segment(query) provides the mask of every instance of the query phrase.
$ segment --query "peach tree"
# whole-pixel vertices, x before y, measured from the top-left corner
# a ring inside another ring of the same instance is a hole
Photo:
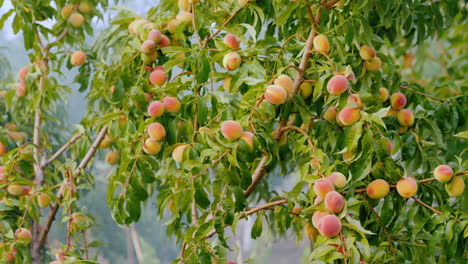
[[[3,94],[5,109],[3,114],[1,206],[2,246],[1,260],[19,263],[50,261],[54,252],[57,259],[51,263],[96,263],[88,256],[88,245],[82,234],[102,212],[82,213],[76,204],[81,189],[92,188],[94,176],[85,169],[98,151],[113,168],[108,177],[107,202],[116,224],[128,225],[139,220],[146,200],[156,199],[160,218],[167,222],[167,235],[175,238],[181,250],[173,263],[227,263],[227,251],[231,249],[228,230],[236,232],[237,223],[246,218],[255,218],[250,237],[257,239],[267,230],[279,237],[293,232],[298,240],[310,239],[314,249],[304,258],[313,263],[463,262],[467,256],[468,219],[466,208],[465,178],[467,174],[466,74],[463,48],[466,37],[459,25],[466,21],[465,6],[459,1],[346,1],[264,0],[214,1],[166,0],[154,5],[144,16],[120,7],[110,21],[110,26],[97,35],[92,46],[85,45],[85,37],[93,33],[92,19],[102,18],[100,11],[107,9],[107,1],[13,1],[14,8],[4,15],[2,21],[12,14],[15,33],[21,31],[32,63],[21,70],[14,87]],[[87,96],[87,113],[70,139],[64,143],[64,135],[52,129],[56,105],[71,89],[61,84],[62,65],[79,68],[74,81]],[[66,223],[67,237],[61,249],[48,248],[46,241],[51,225],[58,222]],[[22,133],[24,143],[12,137],[11,133]],[[54,25],[49,28],[39,21],[46,19]],[[272,180],[279,180],[286,184],[274,185]]]

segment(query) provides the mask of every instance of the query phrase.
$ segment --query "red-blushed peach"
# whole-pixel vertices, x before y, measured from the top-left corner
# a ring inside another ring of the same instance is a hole
[[[45,208],[49,206],[50,204],[50,196],[44,193],[43,193],[39,195],[37,199],[38,199],[38,203],[40,208]]]
[[[155,102],[151,102],[148,107],[148,114],[152,117],[156,117],[156,118],[161,116],[164,114],[165,108],[163,103],[159,101],[153,101]]]
[[[316,195],[321,197],[324,198],[328,192],[335,191],[335,189],[332,183],[327,179],[321,178],[316,181],[314,185],[314,191]]]
[[[367,186],[366,191],[369,197],[373,199],[379,199],[383,198],[389,194],[390,188],[389,184],[384,180],[382,179],[378,179],[373,181]]]
[[[359,94],[350,94],[347,99],[347,103],[352,105],[352,107],[356,107],[361,109],[363,108],[363,104],[362,102]]]
[[[343,188],[346,185],[347,181],[346,176],[339,172],[332,172],[327,178],[329,181],[333,183],[333,185],[339,189]]]
[[[6,182],[5,177],[6,167],[4,166],[0,166],[0,183],[4,183]]]
[[[231,49],[235,51],[239,49],[240,45],[239,41],[237,39],[233,34],[229,33],[224,37],[224,44],[225,44]]]
[[[313,42],[314,49],[320,52],[322,52],[326,54],[329,53],[330,49],[330,45],[328,39],[325,35],[321,34],[314,37]]]
[[[346,72],[344,73],[346,74],[343,74],[346,78],[347,79],[351,81],[353,81],[357,78],[355,78],[355,73],[351,70]]]
[[[452,169],[450,166],[446,165],[440,165],[436,167],[433,173],[436,180],[443,183],[447,182],[451,180],[454,174]]]
[[[23,190],[21,196],[28,196],[30,193],[32,189],[31,186],[26,186],[28,185],[24,186],[23,185]]]
[[[17,250],[15,248],[11,248],[8,254],[5,258],[5,259],[7,262],[11,262],[15,261],[16,255],[17,254]]]
[[[324,119],[330,122],[331,122],[335,121],[337,116],[339,112],[339,111],[336,107],[332,106],[331,106],[324,112],[323,117]]]
[[[241,56],[236,52],[231,52],[227,54],[226,54],[223,59],[223,65],[226,70],[231,71],[235,70],[240,67],[241,61]]]
[[[408,53],[404,55],[404,63],[403,67],[406,68],[410,68],[413,64],[414,56],[410,53]]]
[[[29,70],[28,66],[23,66],[25,67],[22,67],[18,73],[18,77],[20,80],[24,80],[25,79],[27,75]]]
[[[347,151],[342,154],[343,160],[346,164],[351,164],[354,158],[354,153],[350,152],[351,151]]]
[[[20,80],[20,82],[16,88],[16,95],[19,97],[23,97],[27,95],[27,86],[25,81],[24,80]]]
[[[350,126],[354,124],[359,121],[360,117],[361,119],[360,109],[356,108],[348,107],[344,107],[338,114],[338,118],[341,123],[345,126]]]
[[[175,97],[167,96],[165,97],[164,97],[162,102],[164,106],[166,112],[171,113],[176,113],[180,111],[181,105],[180,101]]]
[[[116,150],[114,150],[107,153],[105,158],[107,163],[111,165],[118,163],[120,160],[120,153]]]
[[[144,143],[143,146],[143,151],[148,154],[150,155],[154,155],[158,154],[161,150],[161,143],[156,140],[151,138],[147,138]]]
[[[414,123],[414,115],[412,111],[408,109],[403,109],[399,111],[397,115],[397,119],[400,125],[402,126],[409,127],[413,125]]]
[[[18,184],[10,184],[7,188],[8,193],[14,196],[19,196],[23,194],[23,186]]]
[[[335,117],[335,120],[339,126],[343,127],[345,126],[341,121],[339,117],[340,110],[338,109],[337,108],[337,113]]]
[[[254,134],[250,132],[246,131],[244,131],[241,136],[240,139],[244,140],[247,144],[252,151],[254,147],[253,144],[254,138]]]
[[[153,71],[152,71],[149,77],[151,84],[156,84],[159,86],[161,86],[166,82],[168,78],[166,74],[165,74],[163,70],[158,69]]]
[[[115,91],[115,85],[112,85],[109,89],[109,90],[112,95]]]
[[[300,90],[303,97],[307,99],[307,98],[311,96],[313,91],[313,86],[311,82],[304,82],[299,86]]]
[[[189,145],[185,144],[184,145],[180,145],[175,148],[174,149],[172,153],[172,157],[176,162],[181,163],[182,163],[184,155],[183,155],[185,150],[186,150]]]
[[[70,17],[73,12],[75,8],[76,7],[72,4],[68,4],[64,6],[61,10],[61,14],[62,18],[67,19]]]
[[[81,27],[84,23],[84,16],[77,12],[70,14],[69,20],[70,24],[74,27]]]
[[[292,79],[287,75],[283,74],[281,74],[274,80],[274,84],[279,86],[283,88],[288,94],[292,94],[293,92],[294,87],[294,83]]]
[[[334,213],[338,213],[342,211],[344,207],[345,202],[343,196],[337,192],[335,191],[331,191],[326,194],[324,201],[325,204],[325,208],[329,211]]]
[[[366,45],[362,45],[359,51],[360,57],[364,60],[371,60],[376,56],[376,52],[375,49],[370,47]]]
[[[180,13],[176,15],[176,19],[182,22],[187,23],[192,21],[193,15],[193,14],[187,11],[180,11],[182,12],[178,12]]]
[[[141,48],[142,52],[148,54],[152,52],[153,51],[154,51],[155,46],[155,42],[152,40],[146,40],[142,43]]]
[[[327,90],[330,94],[335,95],[339,95],[343,93],[348,89],[349,83],[349,82],[344,76],[340,75],[335,75],[328,81],[327,86]]]
[[[78,7],[79,11],[83,12],[84,13],[90,13],[92,12],[92,8],[90,4],[87,2],[80,2]]]
[[[312,222],[314,227],[318,228],[320,220],[325,216],[329,215],[329,213],[321,211],[317,211],[313,214],[312,218]]]
[[[230,89],[232,78],[233,77],[230,76],[226,77],[223,81],[223,87],[225,91],[225,92],[230,93]]]
[[[286,91],[280,86],[276,85],[268,85],[266,89],[264,95],[265,99],[269,102],[273,104],[282,104],[286,102],[288,95]]]
[[[400,195],[401,196],[405,198],[409,198],[413,196],[417,193],[417,189],[418,189],[417,183],[414,179],[410,177],[406,177],[398,181],[396,187],[397,191]]]
[[[390,139],[386,138],[382,138],[381,143],[382,141],[382,145],[384,149],[387,153],[391,155],[392,154],[393,146],[392,141]]]
[[[166,133],[165,129],[163,125],[157,122],[156,122],[149,125],[147,131],[149,136],[154,139],[159,141],[164,139],[166,135]]]
[[[58,261],[53,261],[48,264],[64,264],[62,262]]]
[[[367,70],[371,72],[375,72],[379,71],[382,65],[382,62],[380,58],[376,57],[373,58],[373,59],[366,61],[364,61],[364,66],[366,69]]]
[[[463,194],[465,187],[465,183],[463,179],[459,176],[455,176],[451,182],[445,184],[445,188],[448,194],[453,197],[462,195]]]
[[[26,244],[26,245],[30,243],[31,241],[31,233],[28,229],[24,228],[20,228],[15,231],[15,237],[17,242],[21,244]]]
[[[82,65],[86,62],[86,54],[82,51],[75,51],[77,52],[73,52],[70,58],[70,62],[73,66],[77,66]]]
[[[233,141],[238,139],[242,136],[243,132],[243,128],[242,127],[237,121],[229,120],[228,121],[224,121],[221,126],[221,132],[226,139],[230,141]]]
[[[399,110],[405,107],[407,102],[407,99],[405,95],[399,92],[396,93],[392,95],[390,100],[392,108],[396,110]]]
[[[148,34],[147,39],[152,41],[157,44],[158,43],[161,41],[162,37],[162,35],[160,31],[156,29],[152,29]]]
[[[166,35],[162,34],[161,37],[161,39],[159,43],[159,47],[162,48],[170,46],[171,42],[169,38]]]
[[[379,88],[379,97],[380,101],[384,102],[388,100],[389,94],[388,89],[387,89],[383,87]]]
[[[173,34],[174,34],[176,30],[182,22],[176,19],[172,19],[168,21],[166,27],[168,32],[172,33]]]
[[[326,237],[329,238],[337,236],[340,233],[342,226],[340,219],[334,215],[328,215],[323,217],[322,217],[318,225],[318,229],[320,233],[321,234]]]

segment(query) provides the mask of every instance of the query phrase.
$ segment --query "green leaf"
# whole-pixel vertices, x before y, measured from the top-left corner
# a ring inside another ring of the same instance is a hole
[[[251,238],[254,239],[255,239],[261,236],[262,230],[263,221],[261,216],[260,213],[257,217],[256,221],[255,221],[251,231]]]

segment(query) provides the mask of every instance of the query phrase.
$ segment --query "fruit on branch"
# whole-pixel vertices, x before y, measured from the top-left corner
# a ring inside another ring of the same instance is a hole
[[[328,81],[327,86],[327,90],[330,94],[335,95],[339,95],[343,93],[348,89],[349,83],[349,82],[344,76],[340,75],[335,75]]]
[[[166,74],[165,75],[164,70],[159,69],[155,69],[157,70],[152,71],[149,77],[151,84],[157,84],[158,86],[162,86],[167,80],[168,78]]]
[[[77,12],[75,12],[70,15],[69,20],[70,24],[74,27],[81,27],[84,23],[84,16]]]
[[[179,9],[181,9],[185,11],[191,10],[190,9],[191,6],[189,0],[178,0],[178,5]]]
[[[380,58],[376,57],[373,58],[373,59],[366,61],[364,61],[364,66],[366,69],[367,70],[371,72],[376,72],[380,70],[382,65],[382,62]]]
[[[125,127],[128,122],[128,117],[125,115],[121,115],[119,118],[118,123],[120,128],[121,128]]]
[[[163,103],[165,111],[169,113],[176,113],[180,111],[181,105],[180,101],[175,97],[173,97],[167,96],[163,98]]]
[[[149,21],[145,20],[146,19],[136,19],[129,24],[128,29],[131,34],[136,35],[138,34],[138,29]]]
[[[406,177],[398,181],[396,187],[397,191],[402,197],[409,198],[413,196],[417,193],[417,189],[418,189],[417,183],[414,179],[410,177]]]
[[[314,49],[318,51],[326,54],[329,53],[330,49],[330,45],[328,39],[325,35],[321,34],[314,37],[313,42]]]
[[[332,106],[331,106],[324,112],[323,117],[324,119],[330,122],[331,122],[335,121],[337,116],[339,112],[339,111],[336,107]]]
[[[232,78],[233,77],[230,76],[226,77],[223,81],[223,87],[225,91],[225,92],[230,93],[230,89]]]
[[[68,19],[70,17],[74,10],[74,5],[72,4],[68,4],[64,6],[61,10],[61,15],[64,19]]]
[[[347,181],[346,176],[339,172],[332,172],[327,178],[333,185],[339,189],[343,188],[346,185]]]
[[[349,126],[354,124],[359,121],[360,117],[361,119],[360,109],[356,108],[348,107],[344,107],[338,114],[339,123],[340,122],[345,126]]]
[[[392,153],[393,145],[391,140],[387,138],[382,138],[382,142],[381,140],[384,149],[387,153],[391,155]]]
[[[78,6],[79,11],[80,11],[87,14],[87,13],[91,13],[92,12],[92,8],[90,4],[87,2],[80,2],[79,7]]]
[[[236,52],[231,52],[227,54],[226,54],[223,59],[223,65],[226,70],[231,71],[235,70],[240,67],[241,61],[241,56]]]
[[[240,45],[239,41],[237,39],[233,34],[229,33],[225,35],[224,40],[224,44],[228,46],[231,49],[235,51],[239,49]]]
[[[363,103],[362,102],[359,94],[350,94],[347,99],[347,103],[352,105],[352,107],[356,107],[360,109],[364,108],[363,107]]]
[[[321,198],[325,198],[326,194],[332,191],[335,191],[335,189],[333,185],[330,180],[322,178],[316,181],[314,185],[314,190],[315,194],[321,197]]]
[[[315,228],[307,222],[305,226],[305,233],[307,237],[311,240],[315,240],[318,234],[317,229]]]
[[[465,187],[465,183],[461,176],[455,176],[451,182],[450,183],[446,183],[445,188],[448,194],[453,197],[456,196],[463,194]]]
[[[408,130],[408,127],[404,126],[400,126],[398,130],[398,133],[401,134],[402,134]]]
[[[241,136],[240,139],[244,140],[247,144],[252,151],[254,147],[253,144],[254,138],[254,134],[250,132],[246,131],[244,131]]]
[[[285,89],[284,90],[281,86],[275,85],[268,85],[266,89],[264,95],[265,99],[272,104],[282,104],[286,102],[288,95]]]
[[[181,11],[180,13],[176,15],[176,19],[182,22],[186,23],[191,22],[193,18],[193,14],[187,11]]]
[[[18,184],[10,184],[7,188],[8,193],[14,196],[19,196],[23,194],[23,186]]]
[[[405,127],[409,127],[413,125],[414,123],[414,115],[412,111],[408,109],[403,109],[399,111],[397,115],[397,119],[400,125]]]
[[[148,33],[147,40],[151,40],[152,41],[156,44],[160,42],[162,38],[162,35],[160,31],[156,29],[153,29]]]
[[[151,54],[149,53],[154,52],[155,44],[156,43],[152,40],[146,40],[142,43],[141,48],[142,52],[146,54]]]
[[[26,244],[26,245],[30,243],[31,241],[31,233],[28,229],[24,228],[20,228],[15,231],[15,237],[17,242],[21,244]]]
[[[15,261],[16,256],[17,252],[18,251],[14,248],[11,248],[9,252],[8,251],[8,255],[5,258],[5,259],[7,262],[11,262]]]
[[[73,66],[77,66],[82,65],[86,62],[86,54],[82,51],[77,51],[73,53],[72,54],[70,58],[70,62]]]
[[[342,154],[343,157],[343,161],[347,164],[351,164],[354,158],[354,153],[350,151],[347,151]]]
[[[149,125],[147,131],[149,136],[154,139],[159,141],[164,139],[166,135],[166,132],[164,126],[157,122],[156,122]]]
[[[28,66],[23,66],[25,67],[22,67],[18,73],[18,77],[20,80],[24,80],[25,79],[27,75],[29,70]]]
[[[320,220],[325,216],[329,215],[329,213],[321,211],[317,211],[313,214],[312,218],[312,222],[314,227],[318,228]]]
[[[291,212],[292,215],[296,215],[296,216],[300,214],[302,212],[302,208],[300,206],[297,206],[293,207],[293,208]]]
[[[112,165],[118,163],[120,160],[120,154],[117,150],[113,150],[113,151],[107,153],[105,159],[108,164]]]
[[[44,193],[43,193],[38,196],[38,203],[40,208],[45,208],[49,206],[50,204],[50,196]]]
[[[436,180],[443,183],[447,182],[451,180],[454,174],[452,169],[450,166],[446,165],[440,165],[436,167],[433,173]]]
[[[169,38],[166,35],[162,34],[161,37],[161,39],[159,43],[159,47],[162,48],[170,46],[171,42]]]
[[[147,138],[144,143],[143,146],[143,151],[148,154],[151,155],[155,155],[159,153],[161,149],[161,145],[159,141],[156,140],[151,138]]]
[[[325,205],[325,208],[329,211],[334,213],[338,213],[342,211],[344,207],[344,203],[345,204],[343,196],[339,193],[335,191],[331,191],[326,194],[324,201]]]
[[[111,144],[113,140],[112,137],[108,134],[106,134],[106,135],[101,142],[99,146],[102,150],[103,149],[110,147]]]
[[[23,97],[27,95],[27,86],[25,81],[24,80],[20,80],[20,82],[16,88],[16,93],[18,97]]]
[[[309,97],[310,97],[313,91],[313,87],[311,82],[302,82],[302,83],[299,88],[300,88],[301,93],[303,97],[307,99]]]
[[[30,186],[23,186],[23,191],[21,195],[24,196],[28,196],[30,193],[32,189]]]
[[[405,95],[399,92],[396,93],[392,95],[390,100],[392,108],[396,110],[399,110],[405,107],[407,102],[407,99]]]
[[[237,121],[229,120],[228,121],[224,121],[221,126],[221,132],[226,139],[230,141],[233,141],[238,139],[242,136],[243,132],[243,128],[242,127]]]
[[[169,20],[166,26],[167,27],[167,31],[173,34],[174,34],[178,26],[181,25],[182,22],[176,19],[172,19],[170,20]]]
[[[376,51],[375,49],[370,47],[366,45],[362,45],[359,51],[359,54],[362,59],[366,61],[371,60],[376,57]]]
[[[294,82],[288,75],[282,74],[279,76],[274,80],[274,84],[279,86],[283,88],[287,93],[288,94],[292,94],[294,89]]]
[[[342,227],[340,219],[334,215],[327,215],[323,217],[322,217],[318,224],[318,229],[320,233],[321,234],[326,237],[329,238],[337,236],[340,232]]]
[[[384,180],[382,179],[378,179],[373,181],[368,185],[366,189],[367,195],[373,199],[379,199],[383,198],[389,194],[390,188],[389,184]]]
[[[4,144],[0,142],[0,157],[4,155],[8,152],[7,148],[3,145]]]
[[[172,153],[172,157],[176,162],[181,163],[182,163],[183,159],[183,155],[185,150],[186,150],[189,145],[187,144],[183,144],[185,145],[180,145],[175,148],[174,149]]]
[[[151,64],[157,59],[159,55],[157,51],[153,49],[148,53],[142,53],[141,56],[142,59],[145,64]]]
[[[388,90],[386,88],[382,87],[380,88],[379,89],[379,97],[380,101],[384,102],[388,100],[389,94]]]
[[[159,117],[163,115],[165,110],[164,105],[162,102],[158,101],[153,101],[155,102],[151,102],[148,107],[148,113],[151,117],[155,117],[155,118]]]

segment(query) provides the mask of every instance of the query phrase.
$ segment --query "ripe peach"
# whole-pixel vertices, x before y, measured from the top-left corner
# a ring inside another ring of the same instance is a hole
[[[23,194],[23,186],[18,184],[10,184],[7,189],[8,193],[14,196],[19,196]]]
[[[70,62],[73,66],[77,66],[82,65],[86,62],[86,54],[82,51],[77,51],[73,53],[72,54],[70,58]]]
[[[38,196],[38,203],[40,207],[41,208],[45,208],[49,206],[50,202],[50,196],[44,193],[43,193]]]
[[[455,176],[451,182],[445,184],[445,188],[448,194],[453,197],[456,196],[463,194],[465,187],[465,183],[463,179],[459,176]]]
[[[141,57],[144,63],[147,64],[151,64],[157,59],[159,55],[157,51],[154,48],[152,51],[151,49],[149,53],[141,53]]]
[[[147,131],[150,137],[154,139],[159,141],[164,139],[166,135],[166,132],[164,126],[157,122],[156,122],[149,125]]]
[[[77,12],[75,12],[69,16],[69,21],[73,27],[81,27],[84,23],[84,16]]]
[[[162,34],[161,37],[161,39],[159,43],[159,47],[162,48],[170,46],[171,42],[169,38],[166,35]]]
[[[7,262],[11,262],[15,261],[16,253],[17,255],[17,250],[15,248],[11,248],[8,254],[5,258],[5,259]]]
[[[295,215],[299,215],[302,211],[302,208],[300,206],[296,206],[292,209],[291,214]]]
[[[150,104],[148,107],[148,114],[152,117],[157,117],[155,118],[162,116],[164,112],[164,105],[162,102],[158,101],[155,101],[151,103]]]
[[[173,97],[167,96],[163,98],[163,102],[162,102],[164,105],[165,111],[169,113],[176,113],[180,111],[181,105],[180,101],[175,97]]]
[[[374,199],[380,199],[384,197],[388,194],[390,190],[390,186],[389,185],[385,180],[381,179],[377,179],[377,180],[372,181],[367,187],[366,191],[369,197],[373,198]]]
[[[117,150],[113,150],[113,151],[107,153],[105,159],[108,164],[112,165],[118,163],[120,160],[120,154]]]
[[[78,7],[79,11],[83,12],[84,13],[90,13],[92,12],[92,8],[90,4],[87,2],[80,2]]]
[[[345,126],[349,126],[354,124],[359,121],[360,117],[361,119],[360,109],[348,107],[344,107],[338,114],[338,118],[341,123]]]
[[[396,117],[398,113],[398,110],[396,110],[392,108],[390,108],[385,117],[385,118],[393,116]]]
[[[160,86],[161,86],[166,82],[168,78],[167,75],[166,76],[163,70],[156,69],[158,70],[156,70],[152,71],[149,77],[149,79],[152,84],[156,84]]]
[[[339,172],[332,172],[327,178],[333,185],[339,189],[343,188],[346,185],[347,181],[346,176]]]
[[[144,143],[143,146],[143,151],[148,154],[153,155],[158,154],[161,150],[161,144],[156,140],[151,138],[147,138]]]
[[[339,110],[335,107],[333,106],[331,106],[324,112],[323,117],[324,119],[330,122],[335,121],[337,116],[339,112]]]
[[[230,93],[230,89],[232,77],[228,76],[230,77],[226,77],[223,82],[223,87],[225,91],[225,92]]]
[[[392,108],[396,110],[400,110],[400,109],[404,108],[407,102],[407,99],[405,95],[399,92],[393,94],[390,99]]]
[[[334,237],[340,233],[342,227],[340,219],[334,215],[327,215],[322,218],[319,222],[318,227],[319,233],[328,238]]]
[[[141,48],[142,52],[148,54],[152,52],[153,51],[154,51],[155,46],[155,42],[152,40],[146,40],[142,43]]]
[[[397,115],[397,119],[400,125],[407,127],[409,127],[413,125],[414,123],[414,115],[412,111],[408,109],[403,109],[399,111]]]
[[[4,155],[8,152],[7,148],[3,145],[4,144],[0,142],[0,157]]]
[[[20,80],[24,80],[27,75],[29,70],[28,66],[25,66],[21,68],[18,74],[18,76]]]
[[[375,49],[370,47],[366,45],[360,47],[359,53],[361,58],[366,61],[371,60],[376,56],[376,52]]]
[[[131,34],[136,35],[138,34],[138,29],[144,25],[146,22],[147,24],[147,20],[143,19],[136,19],[129,24],[128,29]]]
[[[418,189],[417,183],[414,179],[410,177],[406,177],[398,181],[396,187],[397,191],[402,197],[409,198],[413,196],[417,193],[417,189]]]
[[[21,196],[28,196],[30,193],[32,189],[30,186],[23,186],[23,190]]]
[[[250,132],[246,131],[244,131],[241,136],[240,139],[244,140],[247,144],[252,151],[254,146],[253,147],[254,134]]]
[[[226,70],[231,71],[235,70],[239,67],[241,63],[241,59],[240,55],[236,52],[231,52],[227,54],[226,54],[223,59],[223,65]]]
[[[234,51],[239,49],[240,44],[236,37],[233,34],[229,33],[224,37],[224,44],[225,44]]]
[[[321,211],[317,211],[313,214],[312,218],[312,222],[314,227],[318,228],[320,220],[325,216],[329,215],[329,213]]]
[[[364,66],[367,70],[371,72],[375,72],[379,71],[382,65],[382,61],[378,57],[374,57],[373,59],[366,61],[364,61]]]
[[[174,34],[176,30],[181,23],[182,22],[176,19],[172,19],[168,21],[166,27],[167,27],[167,31],[173,34]]]
[[[184,152],[187,148],[190,145],[185,144],[184,145],[180,145],[175,148],[174,149],[172,153],[172,157],[176,162],[181,163],[182,163],[183,159],[184,155],[183,157]]]
[[[99,146],[100,148],[104,149],[110,147],[111,144],[113,140],[111,136],[107,134],[106,135],[101,142]]]
[[[454,174],[452,169],[450,166],[446,165],[440,165],[436,167],[433,173],[435,178],[440,182],[443,182],[441,183],[447,182],[451,180]]]
[[[233,141],[236,140],[242,136],[243,130],[241,125],[236,121],[228,120],[229,121],[224,121],[221,126],[221,132],[225,138],[229,140],[229,141]]]
[[[313,45],[315,50],[325,53],[328,53],[330,50],[330,45],[328,39],[325,35],[320,34],[320,35],[315,36],[313,40]]]
[[[316,195],[322,197],[323,199],[326,195],[328,193],[335,190],[335,189],[332,183],[327,179],[321,178],[316,181],[314,185],[314,191]]]
[[[342,154],[343,160],[346,164],[351,164],[354,158],[354,153],[350,152],[351,151],[347,151]]]
[[[345,92],[348,88],[349,82],[344,76],[340,75],[335,75],[328,81],[327,86],[327,91],[331,94],[335,95],[339,95]]]
[[[279,86],[283,88],[288,94],[292,94],[293,92],[294,87],[294,83],[292,79],[287,75],[281,74],[281,75],[277,77],[274,81],[274,84]]]
[[[286,91],[280,86],[276,85],[268,85],[266,89],[264,95],[265,99],[269,102],[273,104],[281,104],[285,103],[288,95]]]
[[[48,264],[64,264],[62,262],[58,261],[53,261]]]
[[[68,4],[64,6],[61,10],[61,15],[64,19],[68,19],[70,17],[74,10],[74,5],[72,4]]]
[[[353,81],[357,78],[355,78],[355,74],[351,69],[349,72],[345,72],[344,77],[345,75],[346,79],[351,80],[349,81]]]
[[[341,212],[343,210],[345,202],[344,201],[344,197],[343,199],[342,195],[335,191],[332,191],[327,193],[324,200],[326,209],[330,211],[330,212],[337,213]]]
[[[148,34],[147,38],[148,40],[152,40],[155,43],[159,43],[161,41],[162,37],[162,35],[160,31],[156,29],[152,29]]]
[[[27,89],[26,82],[24,80],[20,80],[20,82],[16,89],[16,93],[18,97],[23,97],[27,95]]]
[[[24,228],[20,228],[15,231],[15,237],[17,242],[23,244],[29,244],[31,240],[31,233],[28,229]]]
[[[383,102],[387,101],[388,97],[389,97],[389,93],[387,89],[383,87],[379,88],[379,99]]]
[[[348,96],[347,103],[352,105],[352,107],[355,107],[361,109],[363,108],[363,105],[359,94],[352,94]]]
[[[180,13],[176,15],[176,19],[182,22],[187,23],[192,21],[193,15],[193,14],[187,11],[181,11]]]
[[[312,83],[308,82],[304,82],[299,86],[300,90],[303,97],[307,99],[309,97],[310,97],[313,91],[313,87]]]
[[[306,223],[305,228],[305,232],[307,237],[312,240],[316,240],[314,239],[316,238],[318,234],[317,230],[313,226],[308,223]]]

